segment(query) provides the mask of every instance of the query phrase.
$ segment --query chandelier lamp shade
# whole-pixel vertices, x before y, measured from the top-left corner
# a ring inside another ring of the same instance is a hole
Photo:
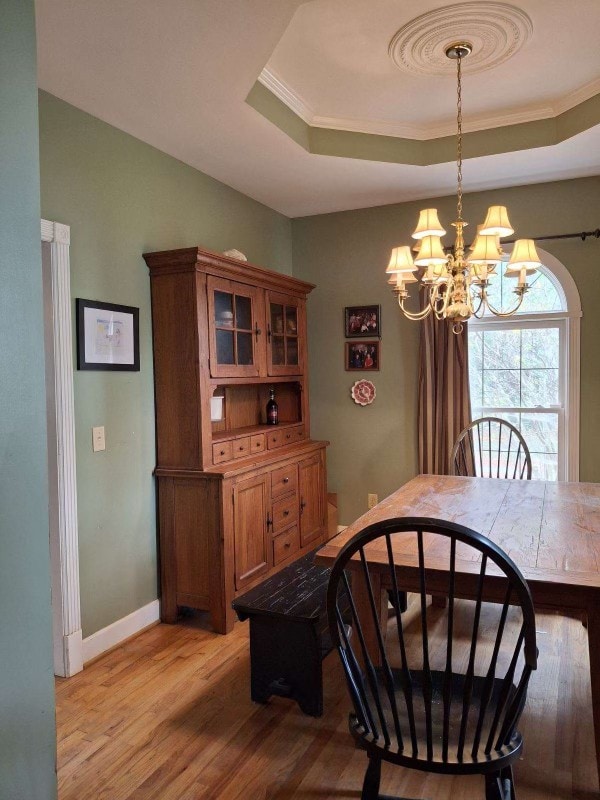
[[[515,242],[504,276],[517,279],[514,291],[517,299],[509,310],[495,308],[490,301],[487,290],[503,257],[500,239],[514,233],[506,207],[498,205],[489,207],[484,223],[477,227],[477,233],[466,254],[463,228],[468,224],[462,217],[462,60],[472,52],[472,46],[466,42],[459,42],[448,46],[445,51],[448,58],[456,60],[457,66],[457,220],[451,223],[455,230],[455,241],[452,248],[445,248],[441,240],[447,231],[439,221],[437,209],[431,208],[421,210],[417,225],[412,235],[416,242],[416,246],[401,246],[393,248],[386,272],[402,312],[411,320],[421,320],[431,314],[451,322],[455,333],[461,333],[465,321],[472,317],[482,317],[487,311],[496,316],[507,317],[518,311],[529,288],[527,280],[541,265],[533,239],[520,239]],[[425,297],[424,305],[418,312],[409,311],[405,304],[410,296],[406,286],[411,283],[419,283]]]

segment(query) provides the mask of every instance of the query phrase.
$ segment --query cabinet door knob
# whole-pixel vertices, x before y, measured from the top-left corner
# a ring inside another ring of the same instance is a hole
[[[255,324],[255,328],[254,330],[256,339],[258,340],[258,338],[261,333],[261,329],[259,328],[257,323]]]
[[[302,514],[305,507],[306,507],[306,503],[302,497],[300,504],[300,513]]]
[[[285,484],[289,483],[289,479],[290,478],[286,477],[284,478],[283,479],[283,483]]]
[[[284,544],[284,548],[290,548],[291,544],[292,543],[287,542]]]
[[[244,446],[239,446],[239,451],[243,451],[244,450]]]
[[[223,450],[221,450],[220,453],[221,456],[225,455],[225,451]]]
[[[290,439],[291,438],[291,434],[287,433],[289,434],[286,434],[286,439]]]
[[[284,510],[283,515],[285,517],[287,517],[289,514],[290,513],[289,510]]]

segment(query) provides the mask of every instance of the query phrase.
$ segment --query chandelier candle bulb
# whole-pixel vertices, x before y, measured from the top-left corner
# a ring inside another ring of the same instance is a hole
[[[517,289],[524,289],[528,286],[527,281],[527,276],[534,274],[541,263],[535,247],[535,242],[530,239],[522,239],[515,242],[512,254],[505,272],[506,277],[518,277]]]

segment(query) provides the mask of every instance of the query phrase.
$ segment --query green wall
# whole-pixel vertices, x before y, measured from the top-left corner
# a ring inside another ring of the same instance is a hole
[[[36,80],[36,51],[33,0],[3,0],[0,33],[0,286],[0,476],[0,665],[0,797],[4,800],[49,800],[56,796],[54,708],[51,630],[45,395],[39,195],[38,134]]]
[[[308,311],[311,391],[311,435],[331,440],[328,459],[329,489],[339,493],[340,522],[348,523],[366,510],[367,492],[375,492],[384,497],[416,473],[417,368],[419,325],[403,318],[383,275],[392,246],[409,242],[421,207],[438,207],[441,220],[449,224],[456,216],[455,197],[442,198],[296,219],[292,222],[294,275],[317,284]],[[491,204],[507,204],[516,234],[522,238],[597,229],[600,224],[600,177],[511,188],[465,195],[463,216],[475,227]],[[583,310],[581,362],[581,432],[580,479],[600,482],[600,360],[597,353],[600,336],[600,240],[574,240],[542,242],[543,248],[558,258],[571,272],[581,293]],[[343,306],[362,304],[382,304],[382,367],[379,373],[344,372]],[[374,404],[364,408],[355,405],[348,394],[354,379],[371,376],[378,392]]]
[[[74,383],[82,620],[85,637],[157,598],[156,517],[154,487],[155,444],[149,276],[142,252],[200,245],[219,251],[235,247],[245,253],[252,262],[291,274],[291,224],[288,219],[203,174],[42,91],[39,97],[42,216],[71,226],[71,285],[73,297],[102,300],[140,307],[140,373],[76,372]],[[92,453],[90,429],[97,424],[106,426],[106,452]]]

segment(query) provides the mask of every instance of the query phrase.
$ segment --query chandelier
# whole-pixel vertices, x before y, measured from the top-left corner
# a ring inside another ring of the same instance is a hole
[[[417,226],[412,236],[417,242],[413,249],[417,253],[414,259],[409,245],[394,248],[386,271],[402,312],[411,320],[421,320],[433,313],[439,319],[447,319],[452,322],[455,334],[462,331],[464,321],[474,316],[480,318],[488,311],[499,317],[509,317],[518,310],[529,287],[527,279],[541,265],[533,239],[519,239],[515,243],[504,275],[518,279],[514,291],[517,297],[513,307],[508,310],[498,309],[493,306],[488,295],[490,277],[494,275],[502,260],[501,238],[514,234],[505,206],[493,206],[489,208],[484,223],[478,227],[475,239],[466,256],[463,230],[468,223],[462,218],[462,60],[472,52],[472,45],[466,42],[451,44],[445,51],[448,58],[456,60],[457,66],[457,220],[451,224],[456,230],[454,247],[445,251],[440,238],[447,233],[439,221],[436,208],[421,210]],[[415,313],[409,311],[405,305],[408,298],[407,284],[420,282],[425,298],[423,309]],[[424,268],[419,279],[416,275],[419,268]]]

